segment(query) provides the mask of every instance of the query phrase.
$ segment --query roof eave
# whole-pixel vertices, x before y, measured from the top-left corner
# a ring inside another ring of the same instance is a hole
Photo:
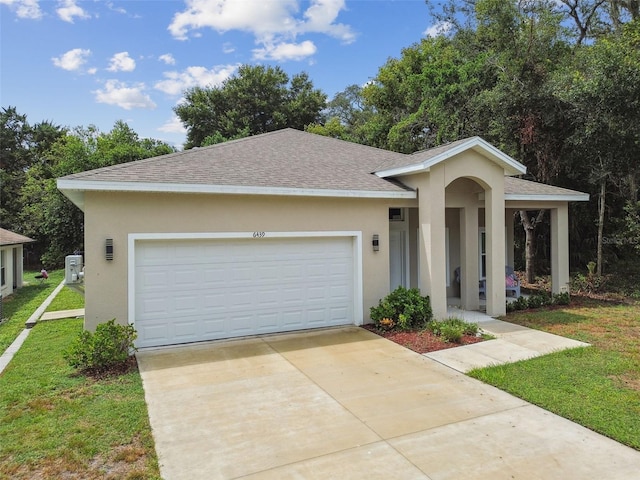
[[[59,179],[57,184],[62,193],[82,210],[84,206],[84,192],[88,191],[166,193],[187,193],[245,195],[305,196],[314,197],[361,198],[416,199],[416,191],[351,190],[294,188],[288,187],[271,187],[195,184],[153,183],[89,181]]]
[[[583,193],[577,193],[575,194],[505,194],[505,201],[566,201],[570,202],[583,201],[589,201],[589,194]]]

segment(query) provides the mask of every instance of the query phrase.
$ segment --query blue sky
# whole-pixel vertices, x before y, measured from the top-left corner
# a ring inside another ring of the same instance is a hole
[[[116,120],[125,120],[140,136],[161,139],[180,147],[186,136],[172,109],[180,100],[184,89],[195,86],[217,85],[236,71],[241,64],[279,65],[290,75],[306,71],[315,85],[330,97],[352,84],[363,84],[373,77],[389,57],[398,57],[403,49],[437,29],[424,0],[131,0],[124,1],[80,0],[0,0],[0,107],[14,106],[33,123],[47,120],[68,127],[96,125],[101,131],[109,131]]]

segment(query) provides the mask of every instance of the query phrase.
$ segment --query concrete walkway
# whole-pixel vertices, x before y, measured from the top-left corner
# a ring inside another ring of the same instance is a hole
[[[232,479],[389,479],[464,480],[541,479],[549,480],[612,479],[637,479],[640,468],[640,453],[563,418],[528,403],[356,326],[140,351],[137,355],[163,480]]]
[[[467,311],[452,307],[447,311],[450,317],[462,318],[466,321],[478,324],[483,331],[496,337],[498,339],[429,353],[426,356],[458,371],[465,373],[476,368],[515,362],[566,349],[589,346],[589,344],[553,334],[531,329],[495,319],[481,312],[473,311]]]
[[[80,308],[82,309],[62,310],[58,311],[46,312],[40,317],[39,321],[47,321],[60,319],[73,318],[83,317],[85,314],[85,308]]]

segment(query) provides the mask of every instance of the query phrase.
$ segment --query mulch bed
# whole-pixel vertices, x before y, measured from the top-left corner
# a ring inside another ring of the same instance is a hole
[[[440,337],[426,330],[418,331],[391,331],[379,330],[372,324],[365,324],[363,328],[416,352],[421,354],[446,349],[477,343],[485,340],[481,337],[466,335],[463,336],[460,343],[450,343],[446,342]]]

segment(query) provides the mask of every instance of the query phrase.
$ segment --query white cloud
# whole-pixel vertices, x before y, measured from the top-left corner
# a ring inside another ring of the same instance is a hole
[[[355,40],[355,36],[350,26],[338,23],[334,23],[341,11],[345,9],[345,0],[312,0],[311,4],[304,14],[305,21],[301,26],[301,32],[314,32],[325,33],[341,40],[346,43],[350,43]]]
[[[113,72],[122,71],[129,72],[134,70],[136,66],[135,60],[129,56],[128,52],[120,52],[113,55],[113,56],[110,60],[110,64],[107,70]]]
[[[441,21],[433,25],[422,33],[427,37],[431,37],[431,38],[443,35],[447,35],[451,30],[453,28],[453,24],[447,21]]]
[[[223,53],[228,54],[232,53],[235,51],[235,47],[229,42],[225,42],[222,47],[222,49]]]
[[[300,14],[300,0],[290,0],[267,1],[261,0],[186,0],[186,9],[175,14],[168,30],[176,39],[185,40],[190,36],[196,36],[199,29],[210,28],[222,33],[231,30],[239,30],[252,33],[259,48],[256,49],[257,55],[269,56],[269,52],[276,50],[293,52],[291,57],[282,54],[282,59],[303,59],[309,55],[300,53],[310,51],[310,41],[295,44],[294,40],[299,35],[310,33],[321,33],[337,38],[346,43],[355,41],[355,35],[350,26],[336,22],[338,16],[345,7],[345,0],[311,0],[308,8]]]
[[[109,9],[117,13],[124,14],[128,13],[127,12],[124,8],[119,6],[117,7],[115,6],[113,2],[107,2],[107,4],[106,4]]]
[[[172,54],[168,53],[160,56],[159,55],[159,60],[163,62],[168,65],[175,65],[176,61]]]
[[[260,60],[274,60],[278,61],[293,60],[300,60],[313,55],[316,53],[317,49],[313,42],[307,40],[299,44],[291,43],[282,43],[275,45],[265,45],[265,48],[253,49],[254,58]]]
[[[231,76],[237,69],[239,65],[220,65],[209,69],[199,66],[191,66],[181,72],[175,71],[164,72],[165,80],[158,81],[154,86],[154,88],[170,95],[181,95],[186,89],[197,86],[203,87],[210,86],[218,86],[225,80]]]
[[[91,55],[91,51],[88,49],[83,49],[77,48],[68,51],[59,57],[52,57],[52,60],[55,66],[70,71],[74,71],[78,70],[87,62],[87,58]]]
[[[91,75],[95,75],[97,72],[97,68],[93,67],[94,68],[89,68],[87,71],[87,73]]]
[[[116,80],[106,80],[104,89],[99,89],[93,92],[98,103],[103,103],[111,105],[116,105],[126,110],[130,110],[134,108],[155,109],[156,105],[144,91],[146,88],[143,83],[134,84],[130,86],[123,82]]]
[[[0,4],[6,5],[12,10],[16,12],[16,14],[19,18],[32,19],[40,19],[42,16],[42,12],[40,9],[38,0],[0,0]]]
[[[187,133],[187,129],[183,125],[179,118],[175,114],[171,119],[164,123],[158,130],[167,133],[175,133],[182,134]]]
[[[61,20],[71,23],[74,23],[74,17],[81,19],[86,19],[91,17],[87,14],[85,10],[76,4],[76,0],[62,0],[58,2],[60,6],[56,10],[57,13]]]

